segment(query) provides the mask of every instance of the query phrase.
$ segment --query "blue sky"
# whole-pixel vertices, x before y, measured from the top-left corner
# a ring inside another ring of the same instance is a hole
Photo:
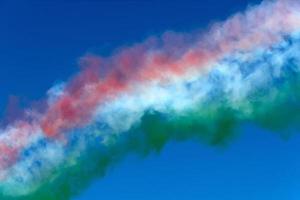
[[[114,0],[63,0],[39,0],[0,0],[0,22],[1,26],[0,37],[0,115],[4,117],[9,96],[17,96],[23,106],[42,98],[47,90],[56,82],[67,79],[79,70],[77,63],[79,57],[89,52],[105,55],[110,54],[115,48],[141,41],[149,36],[160,34],[167,30],[184,32],[206,27],[213,22],[224,19],[237,11],[244,10],[248,4],[254,4],[261,1],[233,0],[215,0],[187,1],[132,0],[128,1]],[[130,156],[117,166],[110,170],[104,179],[94,181],[88,189],[75,199],[79,200],[108,199],[128,199],[132,200],[169,199],[238,200],[284,200],[294,200],[299,199],[300,175],[300,160],[298,155],[300,136],[296,135],[288,140],[283,140],[277,135],[249,125],[244,127],[241,135],[233,141],[229,147],[223,148],[212,148],[191,141],[183,143],[171,143],[159,154],[142,159]]]

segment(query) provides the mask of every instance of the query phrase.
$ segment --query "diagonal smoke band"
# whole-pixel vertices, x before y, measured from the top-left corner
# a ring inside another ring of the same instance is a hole
[[[254,122],[263,127],[279,131],[300,125],[300,3],[296,0],[278,0],[276,1],[264,1],[260,5],[249,8],[246,12],[236,14],[223,23],[214,24],[207,32],[199,34],[177,34],[167,33],[158,38],[153,37],[140,44],[123,49],[107,58],[91,55],[84,56],[80,63],[84,68],[81,72],[69,81],[55,86],[48,91],[47,107],[43,113],[30,109],[26,109],[27,118],[15,122],[0,130],[0,199],[68,199],[77,194],[94,178],[103,175],[106,169],[129,153],[134,152],[144,155],[152,151],[158,151],[170,140],[198,139],[212,145],[220,144],[231,138],[236,127],[241,123]]]

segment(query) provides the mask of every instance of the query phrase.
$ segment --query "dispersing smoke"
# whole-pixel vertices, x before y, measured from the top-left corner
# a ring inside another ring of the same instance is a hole
[[[23,111],[27,116],[8,125],[0,131],[0,199],[27,199],[60,200],[69,199],[88,186],[90,181],[105,174],[106,170],[130,153],[135,153],[143,156],[155,151],[159,152],[168,141],[195,139],[210,145],[226,144],[233,136],[239,125],[250,122],[275,131],[283,131],[300,125],[300,3],[296,0],[278,0],[276,1],[264,1],[260,5],[249,8],[246,12],[233,15],[226,22],[214,24],[207,32],[199,34],[194,33],[186,34],[165,33],[160,37],[151,37],[143,43],[123,49],[108,57],[86,55],[79,60],[84,69],[69,81],[54,86],[48,91],[46,107],[42,113],[30,108]]]

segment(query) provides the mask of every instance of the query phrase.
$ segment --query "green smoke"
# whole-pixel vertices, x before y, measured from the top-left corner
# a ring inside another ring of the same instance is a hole
[[[91,142],[88,151],[76,159],[76,162],[72,164],[68,163],[65,166],[55,169],[52,176],[45,180],[39,188],[29,195],[18,197],[6,197],[2,196],[1,199],[44,200],[65,200],[77,195],[93,181],[97,178],[105,176],[107,170],[121,161],[129,154],[134,154],[144,157],[152,153],[159,153],[168,142],[175,141],[195,140],[213,146],[227,146],[237,134],[240,125],[244,123],[255,123],[262,127],[281,133],[288,128],[296,128],[300,122],[299,102],[300,98],[300,82],[298,78],[291,78],[290,81],[280,86],[258,91],[250,95],[248,101],[240,103],[238,109],[234,109],[225,98],[216,98],[223,100],[206,102],[190,110],[180,113],[170,111],[167,115],[153,111],[147,111],[139,124],[126,133],[114,137],[109,141],[109,145],[100,145],[100,142]]]

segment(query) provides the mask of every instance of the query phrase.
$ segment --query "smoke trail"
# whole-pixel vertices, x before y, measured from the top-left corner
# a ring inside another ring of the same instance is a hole
[[[186,35],[178,35],[173,38],[167,33],[160,38],[153,37],[141,44],[126,48],[107,58],[89,55],[80,60],[85,69],[68,82],[57,85],[49,90],[47,99],[48,105],[43,113],[28,109],[26,112],[27,118],[11,124],[0,132],[0,185],[1,199],[68,199],[86,187],[92,179],[104,175],[106,170],[130,153],[146,155],[154,151],[160,151],[166,142],[173,140],[197,139],[210,145],[224,144],[229,141],[240,124],[250,122],[269,129],[281,131],[299,126],[300,118],[300,81],[299,77],[300,63],[300,3],[295,0],[264,1],[260,6],[250,8],[243,14],[236,14],[223,23],[215,24],[207,33]]]

